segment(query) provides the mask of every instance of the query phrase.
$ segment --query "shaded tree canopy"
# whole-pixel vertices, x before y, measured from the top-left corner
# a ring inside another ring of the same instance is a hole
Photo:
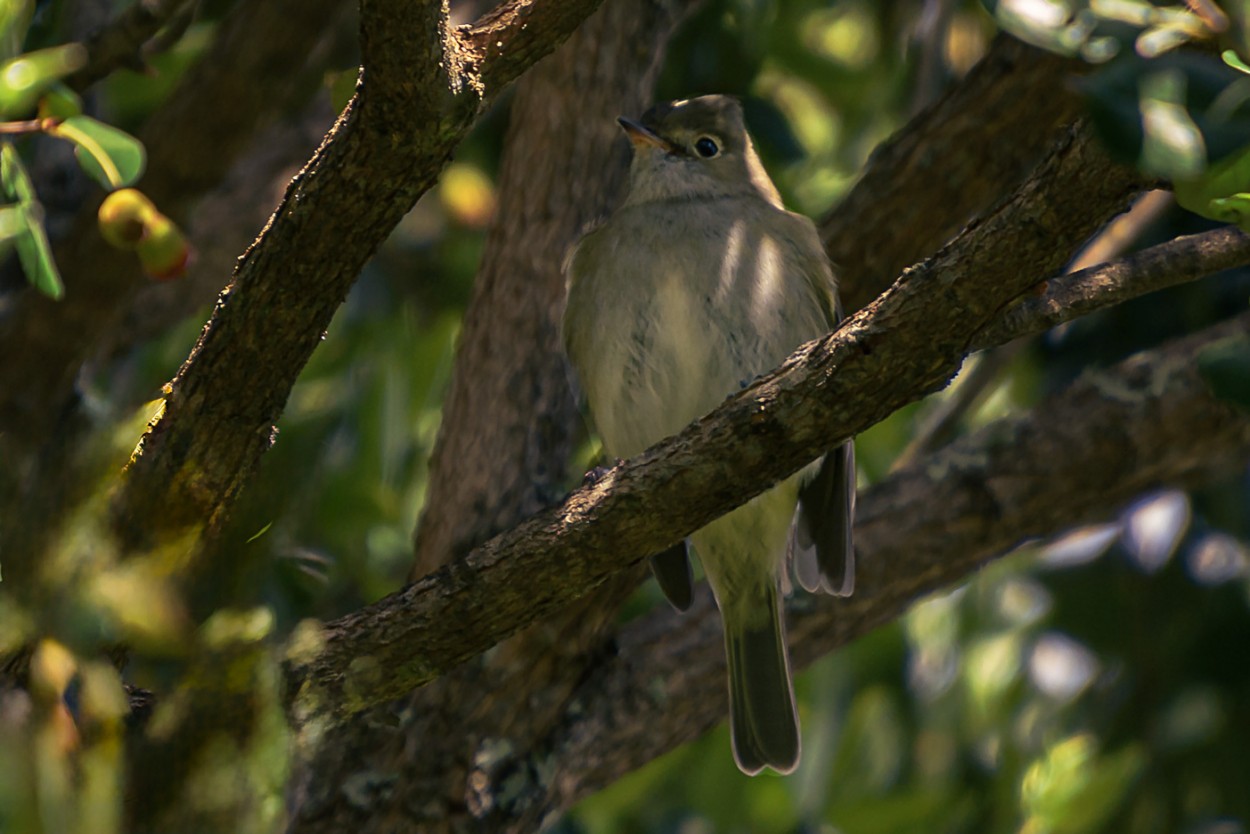
[[[0,236],[8,254],[0,294],[0,829],[20,831],[797,831],[1240,832],[1249,818],[1250,669],[1241,657],[1250,634],[1247,453],[1250,449],[1250,212],[1247,4],[805,0],[541,0],[337,3],[56,0],[0,10],[7,72],[0,73]],[[686,429],[583,486],[580,474],[600,460],[559,347],[563,253],[619,200],[629,151],[614,122],[657,101],[710,92],[734,94],[787,205],[816,217],[848,318]],[[707,589],[679,616],[644,578],[644,560],[853,436],[859,457],[858,590],[849,600],[791,596],[786,612],[804,722],[804,763],[793,777],[746,779],[731,764],[719,619]]]

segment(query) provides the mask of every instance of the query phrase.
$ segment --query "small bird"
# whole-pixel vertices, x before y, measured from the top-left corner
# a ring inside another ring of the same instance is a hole
[[[802,343],[830,333],[840,317],[832,269],[811,219],[787,211],[754,150],[737,99],[714,95],[656,105],[638,120],[618,119],[634,148],[626,198],[607,221],[581,238],[566,259],[567,302],[563,320],[563,342],[608,455],[631,457],[708,412],[760,374],[772,370]],[[842,595],[852,593],[854,566],[851,532],[855,487],[853,444],[849,441],[770,490],[692,534],[691,540],[721,610],[726,644],[734,757],[741,771],[753,776],[766,766],[785,774],[797,767],[801,745],[780,601],[788,555],[804,588]],[[679,608],[689,603],[691,578],[683,542],[651,560],[663,591]]]

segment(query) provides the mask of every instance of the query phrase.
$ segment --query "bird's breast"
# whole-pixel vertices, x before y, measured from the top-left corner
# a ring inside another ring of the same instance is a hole
[[[630,457],[709,411],[757,375],[773,368],[799,344],[828,330],[822,311],[795,257],[791,240],[745,220],[724,222],[720,216],[632,216],[627,212],[599,231],[589,260],[593,269],[582,268],[568,300],[582,338],[574,359],[593,417],[610,455]]]

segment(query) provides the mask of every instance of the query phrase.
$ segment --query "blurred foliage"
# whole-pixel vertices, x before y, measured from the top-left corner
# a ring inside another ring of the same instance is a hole
[[[70,43],[22,52],[35,7],[31,0],[8,0],[0,5],[0,120],[0,135],[44,134],[72,143],[77,163],[89,178],[108,191],[124,189],[146,202],[145,218],[131,244],[124,247],[136,250],[147,274],[162,281],[181,276],[191,251],[180,229],[132,187],[141,177],[147,161],[143,144],[125,131],[84,114],[80,98],[60,82],[62,78],[86,66],[87,50],[81,43]],[[12,141],[0,141],[0,199],[0,259],[15,249],[22,270],[32,285],[51,298],[62,298],[65,290],[51,250],[44,222],[44,212],[26,170],[26,164]],[[37,119],[11,121],[37,113]]]
[[[1247,4],[1242,0],[1221,5],[1207,0],[1173,4],[1140,0],[1001,0],[992,4],[997,19],[1007,31],[1043,47],[1082,57],[1099,67],[1082,81],[1094,119],[1111,149],[1147,171],[1169,179],[1189,180],[1200,178],[1208,167],[1244,149],[1250,141],[1250,76],[1238,71],[1247,52]],[[1227,47],[1224,61],[1211,51],[1215,43]],[[1250,189],[1250,182],[1243,173],[1238,190]],[[1178,51],[1189,44],[1195,49]]]
[[[1250,640],[1250,485],[1245,477],[1196,491],[1146,495],[1119,518],[1048,544],[1033,543],[808,670],[798,679],[806,757],[794,777],[746,779],[734,768],[724,727],[663,758],[580,805],[557,830],[598,834],[653,832],[1093,832],[1233,834],[1250,821],[1250,668],[1243,659]],[[507,120],[506,105],[484,118],[433,191],[420,201],[368,266],[291,395],[280,424],[280,438],[240,502],[208,571],[194,577],[186,601],[169,589],[167,564],[114,567],[92,528],[67,520],[52,578],[76,587],[56,605],[23,607],[0,599],[0,652],[31,645],[29,693],[0,692],[0,831],[118,831],[122,683],[111,665],[88,658],[97,643],[127,642],[138,648],[125,681],[164,693],[150,727],[175,739],[207,676],[226,681],[233,730],[191,762],[162,762],[159,736],[148,739],[161,766],[193,772],[184,801],[207,819],[221,807],[248,806],[252,830],[270,830],[279,817],[288,741],[277,710],[276,671],[263,648],[306,617],[332,618],[388,593],[404,582],[456,339],[495,202],[496,168]],[[1083,82],[1092,116],[1113,149],[1161,176],[1188,178],[1195,211],[1248,190],[1242,170],[1249,128],[1245,3],[1187,3],[931,0],[707,0],[670,46],[657,98],[721,92],[739,95],[766,164],[792,207],[816,216],[847,192],[872,149],[974,64],[999,28],[1100,64]],[[1083,372],[1245,309],[1250,275],[1243,271],[1134,301],[1057,329],[1022,352],[963,426],[965,431],[1028,407]],[[84,394],[99,414],[121,415],[105,460],[123,459],[150,413],[137,403],[154,398],[187,355],[206,316],[201,313],[155,342],[83,375]],[[206,48],[228,3],[211,3],[174,47],[151,58],[152,73],[116,72],[88,97],[95,124],[136,131]],[[46,244],[19,242],[41,228],[19,141],[3,147],[6,206],[0,208],[0,239],[15,241],[26,272],[54,292]],[[65,4],[0,0],[0,59],[41,60],[64,46]],[[863,484],[884,478],[929,404],[906,407],[857,440]],[[1246,402],[1246,350],[1238,342],[1203,357],[1203,371],[1231,401]],[[1176,209],[1140,232],[1140,246],[1208,227],[1211,222]],[[356,80],[354,68],[329,72],[323,96],[340,104]],[[5,118],[23,118],[39,96],[10,105],[0,92]],[[628,611],[659,601],[650,584]],[[578,472],[595,454],[591,442],[572,468]],[[45,84],[47,108],[65,106]]]

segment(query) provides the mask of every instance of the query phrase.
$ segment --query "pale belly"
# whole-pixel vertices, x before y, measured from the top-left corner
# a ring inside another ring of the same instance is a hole
[[[681,227],[677,222],[656,225],[648,215],[645,231],[627,211],[582,245],[589,247],[595,270],[583,269],[570,293],[565,337],[595,424],[608,456],[630,458],[703,416],[761,374],[773,369],[801,344],[829,331],[829,299],[816,290],[821,279],[805,274],[796,247],[800,231],[816,240],[810,224],[748,228],[737,222],[719,226],[713,221],[698,228],[719,257],[710,261],[693,257],[689,241],[664,240],[662,229]],[[783,557],[797,496],[797,480],[792,478],[693,534],[692,539],[721,605],[734,605],[743,588],[774,580]],[[651,238],[652,246],[638,246],[637,240]]]
[[[787,340],[751,329],[729,331],[729,313],[674,282],[660,288],[630,316],[618,316],[598,330],[599,354],[605,361],[615,358],[613,371],[595,373],[586,394],[607,454],[628,459],[703,416],[758,375],[776,367],[802,340],[796,335]],[[776,576],[782,561],[797,498],[798,474],[692,534],[692,542],[722,606],[750,600],[744,589],[759,583],[762,576]]]
[[[603,328],[603,358],[617,357],[616,367],[595,375],[596,383],[588,393],[591,410],[608,454],[625,459],[637,454],[715,408],[752,376],[737,346],[729,344],[723,324],[717,324],[717,311],[674,284],[667,284],[644,302],[633,316],[622,316]]]

